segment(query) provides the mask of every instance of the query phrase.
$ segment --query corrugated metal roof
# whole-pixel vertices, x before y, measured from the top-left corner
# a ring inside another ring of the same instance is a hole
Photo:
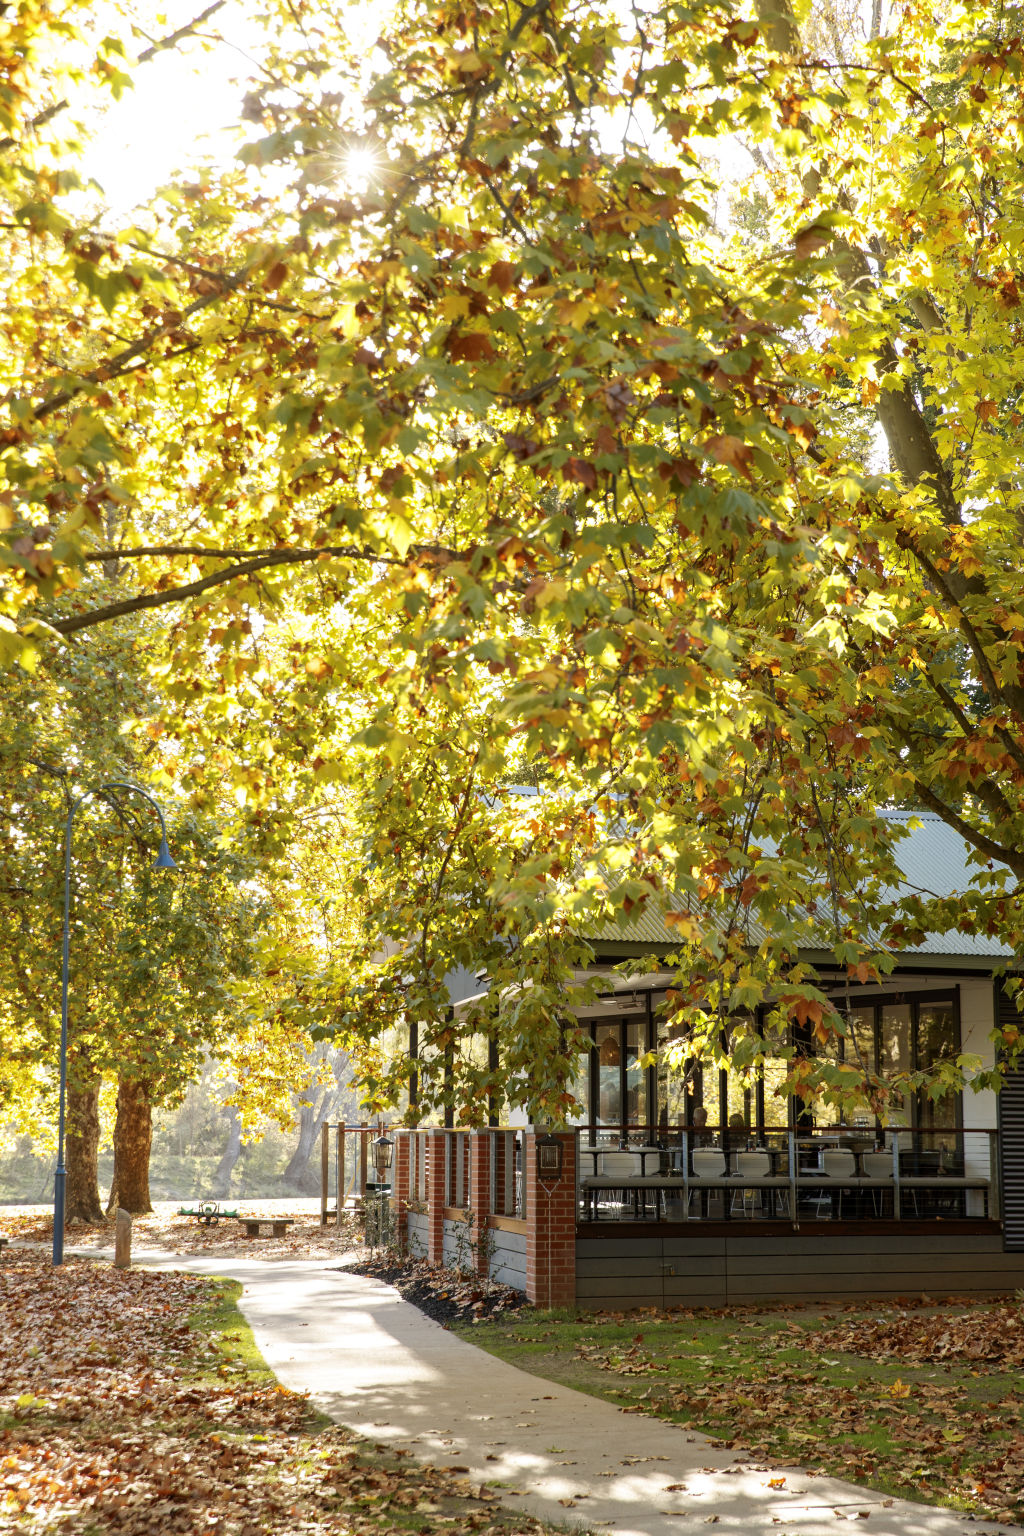
[[[917,893],[924,897],[948,897],[966,891],[978,866],[968,864],[968,846],[957,832],[937,815],[929,812],[885,811],[884,820],[906,831],[894,844],[894,856],[904,878],[898,887],[883,892],[883,900]],[[641,915],[621,924],[604,924],[586,935],[591,941],[677,947],[679,935],[665,923],[663,911],[648,904]],[[902,954],[1007,959],[1013,952],[992,937],[947,931],[928,934],[920,945],[898,951]],[[769,937],[764,925],[747,913],[747,937],[753,947]],[[687,902],[670,894],[667,905],[669,910],[687,911]],[[820,948],[830,947],[823,933]]]
[[[928,812],[886,812],[885,820],[909,829],[895,845],[895,856],[904,878],[894,894],[945,897],[962,893],[970,887],[972,875],[978,874],[978,864],[969,862],[969,847],[962,837],[938,815]],[[968,935],[952,931],[928,935],[918,950],[922,953],[988,956],[998,958],[1008,957],[1013,952],[996,939],[983,935]]]

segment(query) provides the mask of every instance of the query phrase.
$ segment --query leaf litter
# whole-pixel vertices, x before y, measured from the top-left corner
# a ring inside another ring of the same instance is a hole
[[[834,1305],[826,1313],[790,1304],[766,1310],[754,1308],[690,1309],[580,1315],[573,1330],[562,1329],[559,1342],[536,1348],[541,1332],[505,1333],[509,1343],[533,1345],[521,1364],[583,1390],[599,1390],[621,1404],[621,1411],[666,1417],[710,1435],[713,1444],[762,1459],[779,1478],[769,1486],[779,1489],[785,1469],[803,1466],[928,1502],[949,1504],[978,1518],[1021,1523],[1024,1512],[1024,1296],[1000,1299],[954,1298],[940,1306],[927,1298]],[[602,1388],[597,1373],[608,1373],[623,1386]],[[492,1346],[486,1329],[480,1343]]]
[[[14,1533],[104,1536],[353,1536],[434,1536],[451,1530],[476,1532],[483,1536],[540,1536],[547,1528],[527,1516],[497,1510],[494,1490],[469,1480],[462,1468],[434,1469],[325,1423],[304,1394],[289,1391],[235,1347],[241,1333],[210,1332],[211,1314],[236,1293],[235,1285],[192,1275],[126,1270],[75,1257],[55,1270],[44,1252],[8,1250],[0,1271],[0,1529]]]
[[[284,1236],[276,1238],[267,1233],[255,1238],[247,1237],[240,1221],[228,1218],[208,1226],[178,1214],[181,1202],[155,1202],[151,1213],[133,1218],[133,1248],[157,1248],[170,1253],[192,1253],[289,1261],[299,1258],[328,1258],[364,1248],[364,1235],[355,1214],[345,1213],[341,1226],[320,1224],[319,1212],[301,1211],[285,1200],[230,1202],[242,1216],[257,1216],[266,1221],[286,1214],[293,1222]],[[0,1231],[22,1242],[52,1242],[52,1212],[24,1212],[8,1207],[0,1209]],[[112,1248],[114,1240],[113,1222],[96,1225],[77,1223],[67,1228],[66,1245],[78,1249]]]
[[[436,1265],[423,1259],[401,1258],[386,1253],[347,1266],[345,1271],[379,1279],[395,1287],[404,1299],[444,1326],[454,1323],[475,1323],[534,1310],[523,1293],[505,1284]]]

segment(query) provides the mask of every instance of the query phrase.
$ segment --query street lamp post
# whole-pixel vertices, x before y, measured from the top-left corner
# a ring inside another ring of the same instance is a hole
[[[87,790],[69,804],[65,837],[65,866],[61,1014],[58,1152],[54,1189],[53,1267],[63,1264],[64,1244],[66,1169],[64,1161],[67,1066],[70,919],[71,865],[72,833],[75,813],[82,804],[93,795],[115,790],[129,791],[143,797],[155,811],[160,821],[161,840],[153,868],[177,869],[168,848],[164,815],[159,803],[146,791],[128,781],[109,781]]]

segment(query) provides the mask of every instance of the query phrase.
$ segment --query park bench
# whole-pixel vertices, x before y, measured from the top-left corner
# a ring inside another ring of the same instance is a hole
[[[268,1227],[272,1229],[270,1235],[274,1237],[281,1237],[285,1235],[288,1227],[294,1223],[294,1218],[262,1217],[245,1216],[237,1218],[245,1227],[247,1238],[258,1238],[261,1234],[261,1227]]]
[[[177,1214],[181,1216],[192,1217],[198,1220],[200,1224],[207,1226],[216,1226],[221,1219],[238,1219],[238,1210],[221,1210],[219,1202],[212,1200],[201,1200],[195,1208],[179,1208]]]

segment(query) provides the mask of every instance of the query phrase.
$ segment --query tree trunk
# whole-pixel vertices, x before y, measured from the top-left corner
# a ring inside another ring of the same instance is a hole
[[[103,1224],[104,1216],[98,1185],[99,1107],[100,1079],[98,1075],[86,1075],[80,1071],[69,1075],[65,1156],[67,1174],[66,1187],[65,1226],[72,1223]]]
[[[309,1104],[301,1105],[299,1123],[299,1142],[282,1175],[282,1183],[292,1186],[307,1195],[318,1195],[320,1191],[320,1171],[310,1169],[309,1162],[313,1150],[317,1143],[321,1128],[338,1101],[338,1091],[328,1089],[322,1096],[319,1106]]]
[[[241,1152],[241,1121],[237,1110],[232,1105],[227,1112],[230,1117],[227,1144],[212,1178],[209,1196],[216,1199],[224,1199],[229,1196],[231,1177]]]
[[[149,1165],[152,1135],[152,1114],[146,1084],[122,1077],[119,1081],[114,1136],[114,1168],[112,1185],[107,1206],[108,1215],[114,1213],[119,1207],[134,1215],[146,1214],[152,1210],[149,1191]]]

